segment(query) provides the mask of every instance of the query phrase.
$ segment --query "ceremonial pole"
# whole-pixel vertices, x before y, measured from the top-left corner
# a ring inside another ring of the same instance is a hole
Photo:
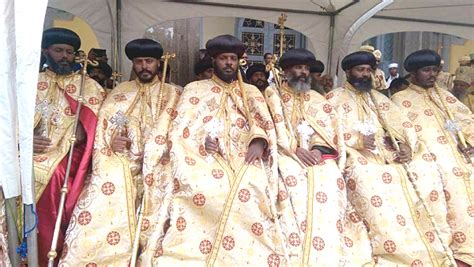
[[[84,96],[83,98],[85,84],[85,80],[87,75],[87,67],[88,63],[94,66],[98,65],[98,63],[87,59],[77,61],[84,64],[81,71],[82,76],[80,89],[79,96],[77,100],[77,107],[73,126],[72,130],[72,134],[69,140],[70,146],[68,154],[68,158],[63,185],[61,189],[59,208],[56,220],[55,225],[51,247],[51,249],[48,254],[48,267],[53,267],[56,256],[57,258],[57,253],[56,249],[59,236],[59,233],[61,229],[61,222],[64,211],[64,207],[68,190],[68,184],[69,178],[72,162],[76,138],[76,132],[78,127],[80,115],[81,108],[84,101]]]

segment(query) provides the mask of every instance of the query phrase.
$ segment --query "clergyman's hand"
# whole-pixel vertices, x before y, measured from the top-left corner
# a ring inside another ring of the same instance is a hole
[[[396,161],[400,163],[409,163],[412,159],[412,153],[411,149],[408,145],[401,143],[399,145],[400,150],[397,155]]]
[[[252,163],[256,160],[257,160],[261,159],[265,150],[266,145],[266,141],[261,138],[257,138],[252,140],[250,144],[245,158],[245,162],[248,163]]]
[[[35,135],[33,137],[33,149],[34,153],[43,153],[47,151],[51,146],[52,144],[50,139],[46,137]]]
[[[321,156],[322,156],[320,151],[316,149],[309,151],[306,149],[298,147],[295,152],[297,156],[303,163],[306,167],[308,167],[316,165],[321,161]]]
[[[459,150],[464,154],[469,156],[470,157],[474,157],[474,148],[469,144],[468,143],[466,148],[465,149],[462,145],[458,145]]]
[[[118,135],[113,138],[111,147],[113,152],[122,152],[127,148],[129,147],[129,144],[131,144],[131,139],[127,137]]]
[[[363,142],[364,148],[368,149],[369,150],[374,150],[376,148],[375,143],[375,135],[373,134],[369,135],[363,135]]]
[[[209,154],[220,153],[219,142],[217,138],[213,139],[209,136],[207,136],[205,140],[205,149],[208,154]]]

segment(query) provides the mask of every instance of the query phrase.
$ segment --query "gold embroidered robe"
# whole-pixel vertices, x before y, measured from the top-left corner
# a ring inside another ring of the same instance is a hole
[[[452,229],[453,244],[451,244],[455,257],[474,266],[474,217],[473,194],[474,184],[473,167],[459,151],[457,147],[457,137],[444,126],[449,119],[444,104],[450,110],[468,144],[474,145],[474,130],[473,115],[471,111],[446,90],[439,88],[443,103],[435,88],[424,89],[411,83],[409,88],[394,95],[392,99],[400,108],[406,112],[421,139],[426,142],[429,150],[442,172],[444,191],[448,205],[448,214],[447,219]]]
[[[35,153],[33,157],[35,181],[36,207],[38,216],[38,253],[40,265],[46,265],[48,260],[47,255],[50,250],[60,202],[61,188],[64,182],[68,162],[70,147],[70,139],[73,134],[73,127],[79,101],[83,101],[79,116],[78,126],[84,130],[79,132],[84,134],[75,145],[70,166],[68,185],[68,192],[66,196],[57,243],[56,252],[60,255],[66,229],[69,222],[75,205],[85,182],[90,165],[97,122],[97,114],[103,100],[104,91],[94,80],[86,77],[81,98],[80,95],[82,76],[76,73],[65,75],[57,75],[49,69],[39,74],[36,95],[36,109],[34,121],[35,129],[35,135],[41,135],[50,138],[52,145],[45,152]]]
[[[46,72],[39,73],[36,96],[37,109],[34,120],[35,132],[40,135],[48,133],[48,137],[51,139],[52,145],[50,149],[43,153],[38,153],[34,155],[35,186],[36,200],[40,198],[43,192],[50,180],[52,175],[61,161],[67,154],[70,148],[69,138],[72,134],[74,119],[75,115],[72,111],[66,95],[77,101],[79,94],[82,75],[76,73],[69,75],[60,76],[49,70],[44,71]],[[86,77],[84,91],[84,105],[97,115],[105,94],[101,86],[92,79]],[[50,102],[48,118],[42,117],[40,103]]]
[[[374,103],[367,93],[356,91],[347,81],[343,86],[327,94],[328,101],[333,104],[342,118],[343,134],[346,146],[347,159],[345,173],[348,179],[347,184],[349,198],[358,213],[354,220],[363,220],[369,230],[375,263],[383,265],[414,266],[441,266],[447,263],[448,259],[424,209],[415,192],[402,165],[394,162],[394,151],[391,146],[386,132],[382,125]],[[449,227],[445,222],[446,206],[441,181],[436,172],[436,166],[430,161],[424,162],[421,157],[428,159],[430,155],[417,139],[412,125],[401,111],[390,100],[380,93],[374,90],[373,94],[376,100],[380,113],[395,138],[411,147],[414,159],[410,164],[411,171],[423,199],[428,205],[445,243],[449,243]],[[363,148],[362,134],[369,126],[375,132],[376,150],[372,151]]]
[[[70,223],[66,237],[66,242],[60,265],[65,266],[127,266],[130,260],[136,228],[136,210],[139,205],[143,188],[142,165],[145,140],[150,133],[153,125],[156,121],[165,122],[161,125],[166,130],[170,119],[174,116],[173,112],[165,112],[174,108],[181,91],[169,84],[165,84],[162,96],[162,105],[159,113],[158,106],[161,83],[156,76],[152,82],[144,84],[137,80],[123,82],[110,92],[100,112],[93,158],[93,171],[89,183],[84,187]],[[121,132],[132,140],[130,146],[122,152],[113,152],[111,146],[112,139]],[[126,117],[127,123],[118,122]]]
[[[265,89],[265,96],[276,128],[278,144],[278,166],[280,178],[286,187],[279,194],[279,201],[290,199],[290,207],[281,205],[286,209],[291,209],[290,213],[283,211],[282,224],[289,226],[286,230],[287,245],[291,251],[290,255],[293,266],[341,266],[345,264],[360,265],[371,262],[371,250],[365,227],[360,221],[356,229],[348,229],[349,225],[346,220],[349,216],[351,210],[347,203],[346,184],[336,160],[339,149],[337,137],[337,116],[333,108],[324,97],[313,91],[302,93],[296,92],[286,84],[282,84],[281,93],[273,86]],[[323,146],[334,150],[335,155],[323,154],[323,161],[318,165],[311,167],[305,167],[295,154],[296,148],[301,147],[309,150],[314,146]],[[312,130],[312,135],[304,138],[298,130],[303,121],[308,123]],[[296,219],[297,225],[296,230],[290,228]],[[359,234],[353,235],[352,230],[356,230]],[[349,252],[354,249],[358,251]]]
[[[242,100],[242,89],[237,82],[226,83],[215,76],[211,79],[193,82],[187,85],[177,105],[178,114],[169,132],[171,173],[164,178],[160,168],[153,168],[157,162],[145,163],[144,167],[152,167],[143,171],[146,176],[159,177],[156,181],[161,183],[154,188],[160,191],[152,194],[160,197],[160,208],[157,212],[157,223],[140,258],[142,266],[245,266],[286,266],[287,260],[279,219],[276,212],[277,189],[276,150],[276,139],[273,123],[262,95],[256,87],[246,84],[244,89],[248,99],[248,107],[253,123],[249,123]],[[248,165],[244,160],[250,142],[256,138],[261,138],[267,141],[268,146],[266,152],[268,159]],[[212,130],[210,125],[223,127],[216,134],[222,149],[222,154],[207,155],[203,142]]]

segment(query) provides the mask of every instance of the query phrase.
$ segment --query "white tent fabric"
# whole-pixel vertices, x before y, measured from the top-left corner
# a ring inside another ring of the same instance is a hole
[[[468,39],[474,39],[474,35],[472,19],[474,8],[472,0],[455,0],[451,1],[437,0],[396,0],[362,25],[351,40],[344,39],[348,30],[356,20],[380,3],[388,1],[376,0],[291,0],[243,0],[238,2],[231,0],[205,0],[193,1],[189,0],[171,1],[149,0],[122,0],[122,13],[121,48],[130,40],[143,36],[145,30],[151,26],[170,20],[195,17],[221,16],[226,17],[245,17],[275,22],[282,11],[286,12],[288,16],[287,26],[304,34],[313,45],[309,48],[322,60],[328,64],[328,56],[332,53],[332,63],[331,72],[335,70],[337,61],[346,53],[357,48],[361,42],[376,35],[390,32],[409,31],[432,31],[452,34]],[[115,28],[115,24],[110,17],[105,3],[115,6],[116,0],[84,0],[79,2],[70,0],[49,0],[49,6],[69,12],[80,17],[89,23],[97,34],[101,46],[111,51],[111,36]],[[330,52],[331,34],[331,12],[343,9],[334,16],[333,53]],[[123,74],[129,73],[129,64],[124,64]],[[122,62],[127,62],[122,52]],[[341,47],[349,42],[348,48]]]
[[[0,116],[0,155],[0,181],[6,198],[22,195],[24,205],[34,203],[32,176],[32,138],[37,76],[40,57],[40,48],[43,23],[47,5],[47,0],[5,0],[0,2],[0,12],[2,19],[0,23],[0,57],[4,61],[0,65],[0,105],[2,109]]]

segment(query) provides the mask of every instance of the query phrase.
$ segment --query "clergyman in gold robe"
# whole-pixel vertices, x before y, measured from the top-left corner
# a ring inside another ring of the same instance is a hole
[[[158,221],[140,257],[140,266],[245,266],[284,266],[289,264],[276,207],[278,189],[276,163],[276,139],[273,122],[263,96],[257,88],[251,85],[242,83],[238,76],[238,63],[245,50],[241,41],[231,35],[222,35],[208,41],[206,47],[213,61],[215,72],[211,79],[193,82],[187,85],[177,105],[177,117],[172,124],[169,134],[171,174],[164,180],[161,167],[155,168],[156,162],[145,162],[144,175],[154,177],[159,185],[148,189],[158,191],[151,194],[158,198],[159,210],[155,210]]]
[[[448,211],[447,220],[451,228],[452,243],[451,248],[459,266],[465,266],[474,265],[474,220],[473,191],[474,187],[472,159],[471,158],[474,154],[474,130],[473,115],[469,109],[446,90],[439,87],[435,82],[439,69],[440,57],[434,50],[419,50],[409,55],[404,62],[405,69],[410,73],[411,84],[408,88],[394,95],[392,99],[404,112],[408,112],[410,119],[418,134],[427,144],[430,151],[429,159],[435,159],[443,177],[444,195],[448,204]]]
[[[73,71],[74,59],[74,52],[81,47],[81,40],[75,32],[64,28],[50,28],[43,33],[42,52],[48,66],[46,70],[39,74],[36,95],[36,109],[34,121],[33,156],[35,183],[36,204],[38,216],[38,253],[40,266],[46,266],[48,261],[48,254],[51,248],[56,219],[59,208],[61,189],[65,178],[71,144],[71,139],[74,133],[76,139],[70,167],[68,190],[66,197],[64,211],[58,237],[57,253],[60,255],[66,229],[71,217],[75,205],[86,179],[93,151],[94,138],[96,129],[98,111],[102,103],[104,91],[94,80],[86,77],[83,89],[81,83],[83,76]],[[77,130],[73,133],[74,123],[79,101],[83,101],[80,112]]]
[[[381,93],[373,89],[372,72],[376,61],[372,53],[361,51],[347,55],[342,61],[341,65],[347,76],[347,81],[343,86],[332,91],[326,97],[335,107],[341,118],[343,127],[342,132],[346,147],[345,175],[347,179],[348,196],[357,212],[358,219],[363,221],[368,227],[374,261],[383,266],[444,266],[452,261],[452,253],[448,247],[450,240],[450,229],[446,222],[446,206],[441,179],[436,171],[436,167],[422,143],[417,138],[413,125],[397,106]],[[412,186],[411,179],[416,187]]]
[[[143,190],[142,164],[145,139],[149,135],[153,125],[158,121],[162,122],[161,129],[166,132],[169,123],[174,115],[173,109],[181,91],[167,84],[162,85],[157,75],[159,61],[164,51],[158,42],[148,39],[137,39],[128,43],[125,49],[126,56],[132,61],[133,67],[138,77],[134,80],[121,83],[108,95],[100,111],[93,157],[92,175],[89,182],[84,188],[74,212],[67,233],[65,246],[60,264],[67,266],[127,266],[130,262],[137,221],[136,212]]]
[[[282,220],[288,229],[285,233],[292,266],[307,266],[311,265],[324,266],[362,265],[371,262],[371,250],[365,227],[362,222],[358,221],[359,232],[364,239],[357,239],[349,232],[351,229],[346,221],[349,217],[350,211],[347,206],[346,184],[336,161],[339,155],[341,141],[337,139],[337,116],[333,108],[322,95],[311,89],[310,67],[317,63],[314,55],[306,49],[292,49],[281,56],[280,63],[286,80],[279,89],[276,84],[265,89],[265,97],[274,122],[277,135],[278,153],[278,167],[280,178],[284,186],[279,195],[281,202],[289,198],[291,205],[280,205],[282,209]],[[291,228],[295,220],[296,228]],[[351,253],[351,249],[358,250]]]

